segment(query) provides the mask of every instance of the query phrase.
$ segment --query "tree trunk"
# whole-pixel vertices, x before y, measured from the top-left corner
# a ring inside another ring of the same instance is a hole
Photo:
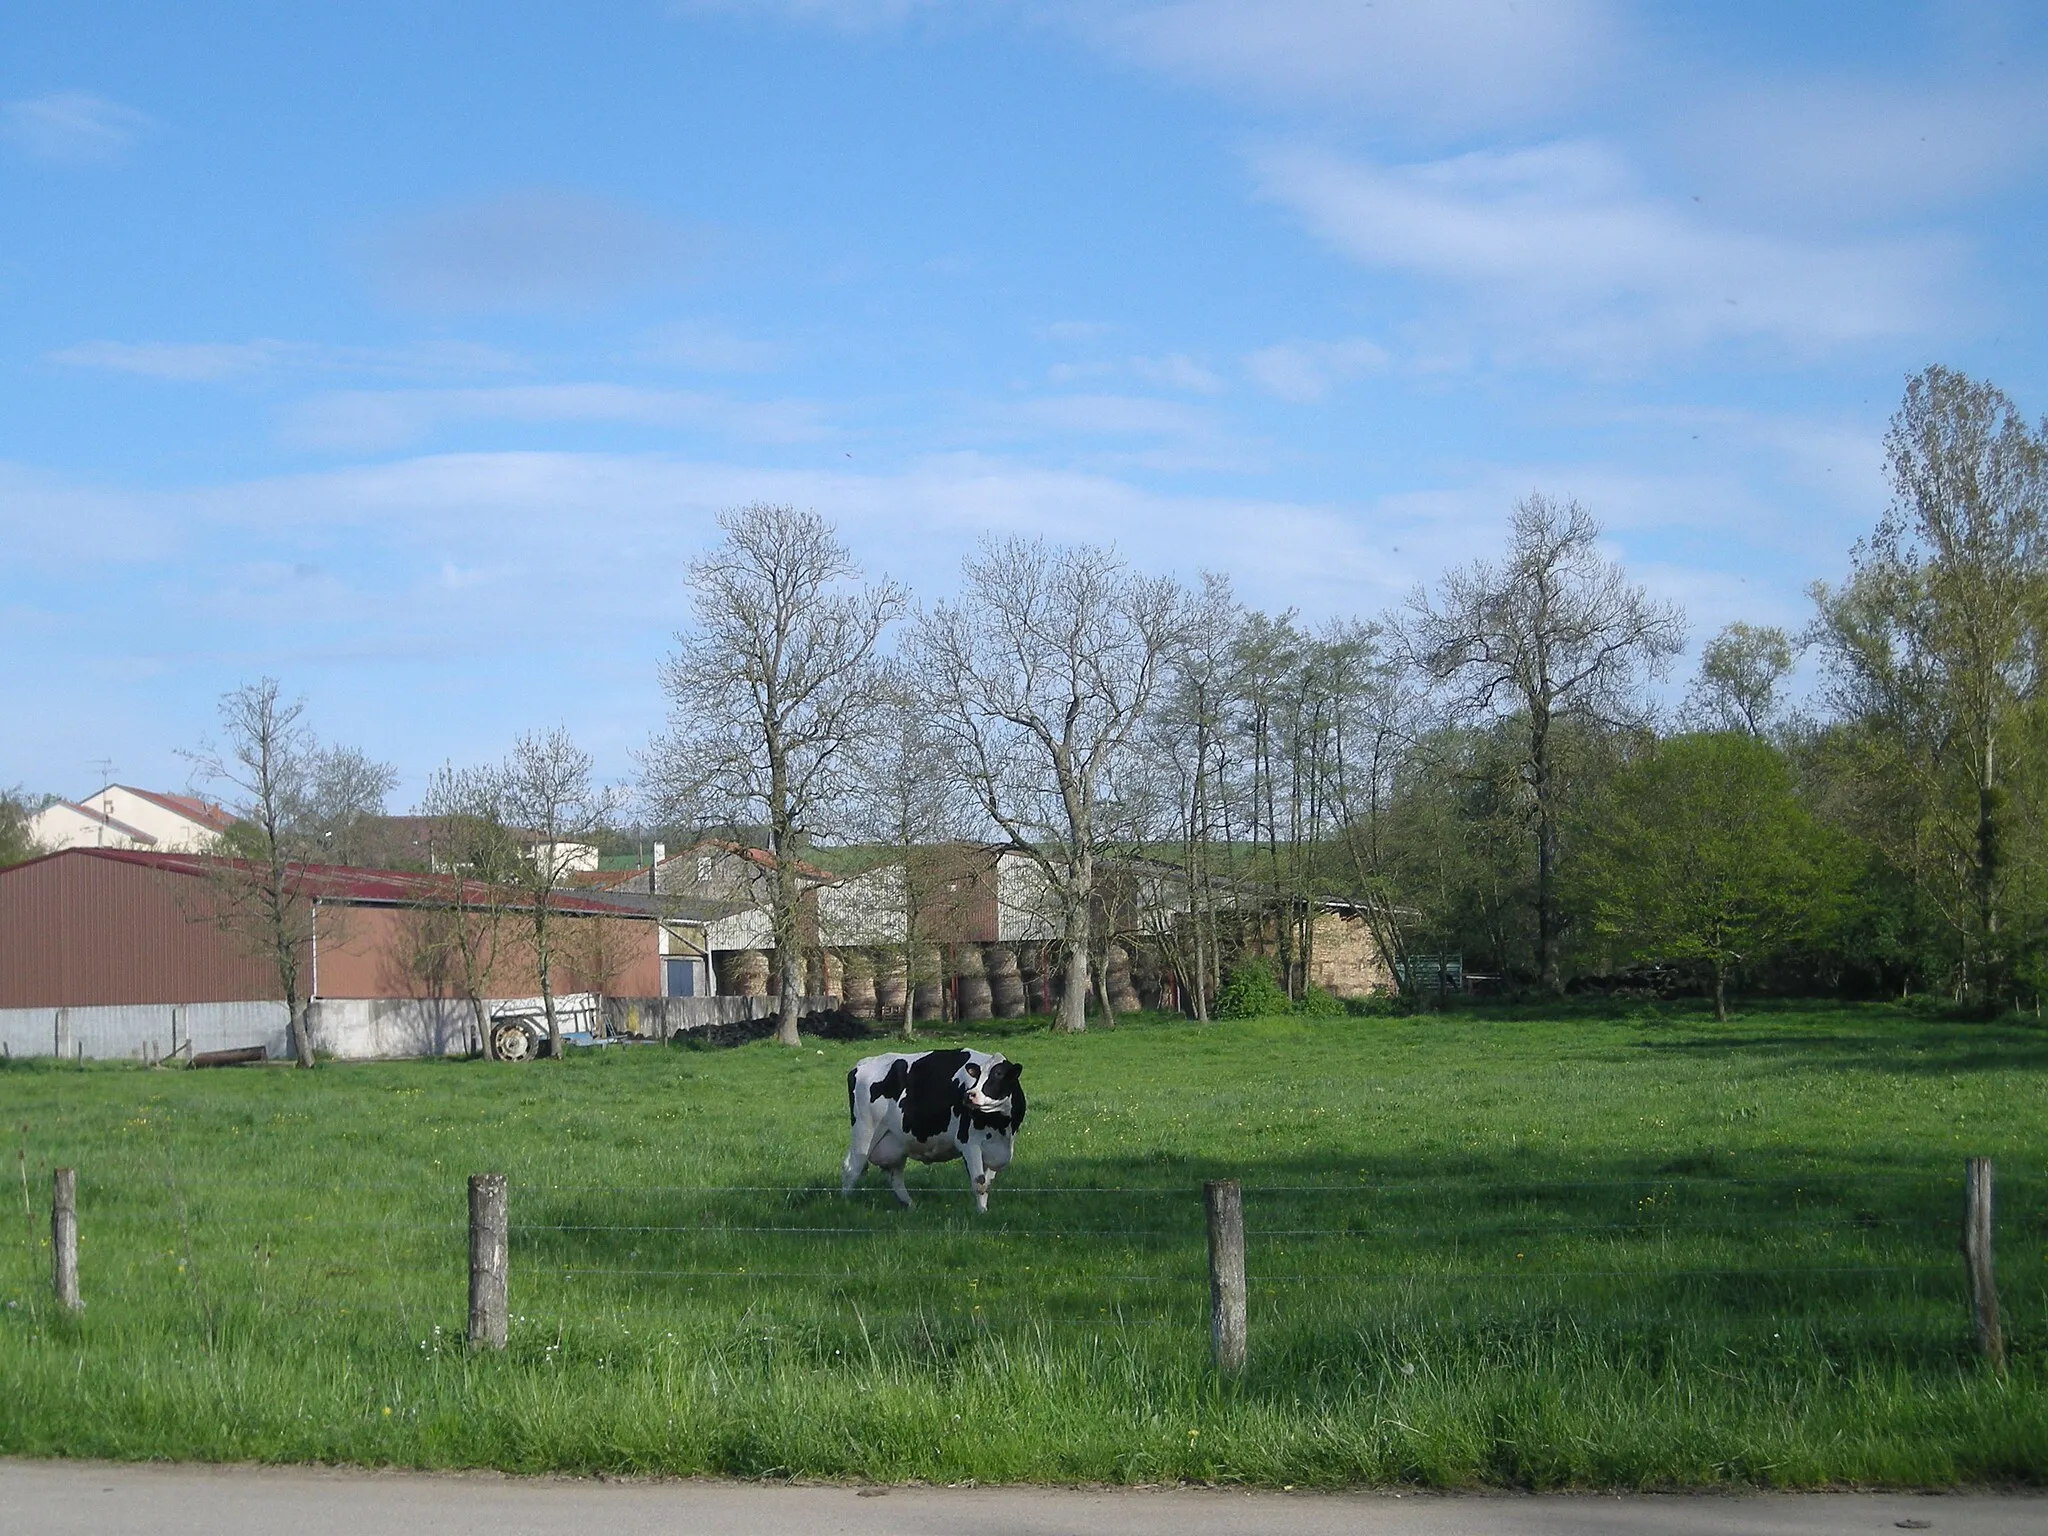
[[[1547,727],[1540,725],[1532,727],[1530,764],[1532,785],[1537,806],[1537,893],[1538,960],[1542,987],[1554,994],[1562,994],[1559,934],[1555,906],[1556,820],[1548,752]]]
[[[904,946],[904,999],[901,1038],[907,1041],[916,1039],[916,948],[914,942],[906,942]]]
[[[1996,905],[1996,884],[2000,857],[1998,815],[2000,795],[1996,785],[1996,747],[1988,732],[1982,758],[1982,776],[1979,788],[1976,836],[1977,869],[1976,874],[1982,1003],[1986,1018],[1995,1014],[2001,1000],[2003,976],[1998,949],[1998,917]]]
[[[1718,1022],[1727,1022],[1728,1016],[1726,1002],[1725,975],[1725,966],[1717,960],[1714,966],[1714,987],[1715,1017]]]
[[[1065,1032],[1077,1033],[1085,1030],[1086,1001],[1090,987],[1090,969],[1088,949],[1089,917],[1085,898],[1070,902],[1065,924],[1065,981],[1060,999],[1057,1028]]]
[[[295,997],[289,997],[287,1001],[290,1037],[297,1066],[311,1069],[315,1063],[306,1016],[306,1004]]]
[[[797,1047],[801,1042],[798,1027],[798,1014],[803,983],[801,951],[795,942],[786,942],[779,948],[778,965],[780,976],[776,1039],[779,1044]]]
[[[480,994],[472,993],[470,997],[474,1022],[475,1034],[472,1054],[488,1057],[489,1053],[488,1023],[483,999]]]

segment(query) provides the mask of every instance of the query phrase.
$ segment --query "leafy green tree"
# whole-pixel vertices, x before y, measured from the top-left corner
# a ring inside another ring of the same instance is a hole
[[[1642,681],[1662,675],[1669,659],[1682,648],[1686,624],[1676,606],[1654,602],[1598,549],[1599,526],[1580,504],[1532,494],[1515,507],[1507,552],[1499,564],[1481,561],[1445,574],[1434,599],[1422,588],[1412,596],[1404,626],[1409,653],[1436,684],[1453,713],[1470,718],[1512,719],[1518,741],[1518,771],[1527,789],[1534,834],[1536,952],[1541,981],[1551,992],[1562,989],[1561,959],[1566,927],[1558,894],[1561,828],[1571,797],[1571,777],[1557,750],[1566,726],[1625,729],[1647,717]]]
[[[1586,839],[1581,876],[1598,931],[1612,935],[1640,962],[1676,962],[1702,966],[1711,973],[1717,1020],[1727,1018],[1726,992],[1730,974],[1806,937],[1822,923],[1826,906],[1824,834],[1796,796],[1790,767],[1778,749],[1744,732],[1703,732],[1667,739],[1616,775]]]
[[[1952,935],[1961,992],[1989,1009],[2008,992],[2013,975],[2013,928],[2032,917],[2027,895],[2044,882],[2040,780],[2048,699],[2048,428],[2032,431],[2002,391],[1952,370],[1933,366],[1912,379],[1886,439],[1895,501],[1872,536],[1856,548],[1851,576],[1838,589],[1816,584],[1817,634],[1828,662],[1828,699],[1860,744],[1861,826],[1940,911]]]
[[[0,868],[34,858],[41,851],[29,833],[28,824],[34,810],[29,797],[18,789],[0,791]]]
[[[1725,626],[1704,648],[1698,673],[1687,696],[1686,714],[1704,730],[1742,730],[1757,736],[1770,736],[1784,712],[1784,686],[1796,660],[1795,648],[1783,629],[1737,622]]]

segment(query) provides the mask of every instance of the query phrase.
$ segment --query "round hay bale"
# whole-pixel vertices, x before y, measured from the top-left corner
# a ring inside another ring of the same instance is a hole
[[[916,1016],[919,1023],[941,1019],[944,1001],[945,960],[940,950],[931,946],[919,946],[916,955]]]
[[[878,1019],[900,1021],[903,1016],[906,991],[902,953],[893,947],[874,951],[874,973],[875,1015]]]
[[[873,957],[862,949],[848,949],[839,953],[842,970],[842,1005],[849,1012],[863,1019],[876,1018],[876,977]]]
[[[745,949],[734,952],[727,963],[725,976],[726,990],[733,994],[746,997],[758,997],[770,995],[769,987],[771,968],[768,953],[757,949]]]
[[[1018,945],[1015,951],[1024,995],[1026,1012],[1035,1014],[1049,1012],[1046,999],[1045,956],[1042,946],[1034,944]]]
[[[1134,986],[1142,1006],[1147,1009],[1156,1010],[1160,1008],[1164,978],[1159,956],[1150,948],[1140,947],[1134,951],[1131,960],[1131,973]]]
[[[993,1017],[992,983],[987,974],[983,953],[979,946],[960,945],[955,951],[953,960],[957,983],[958,1014],[961,1020],[977,1020]]]
[[[1142,1004],[1132,980],[1130,957],[1121,946],[1112,943],[1106,950],[1105,980],[1111,1006],[1118,1013],[1138,1011]]]
[[[1021,1017],[1026,1011],[1026,993],[1016,953],[1007,945],[991,944],[983,950],[984,968],[991,996],[992,1016],[1003,1018]]]

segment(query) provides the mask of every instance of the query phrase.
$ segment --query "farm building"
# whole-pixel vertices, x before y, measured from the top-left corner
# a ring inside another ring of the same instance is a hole
[[[232,823],[232,818],[220,807],[195,796],[171,794],[112,784],[78,802],[55,801],[28,820],[28,833],[36,846],[51,852],[77,848],[120,848],[175,852],[205,852]]]
[[[196,855],[123,849],[73,849],[0,870],[0,1039],[12,1053],[49,1054],[64,1034],[78,1054],[129,1055],[263,1043],[281,1055],[287,1026],[275,971],[222,915],[233,896],[235,863]],[[530,941],[531,906],[453,877],[315,865],[294,869],[306,912],[300,970],[312,1002],[309,1017],[317,1046],[341,1056],[434,1054],[465,1049],[472,1039],[473,1011],[462,984],[453,932],[490,931],[467,947],[478,995],[493,1001],[529,999],[540,990]],[[557,918],[552,980],[555,993],[660,999],[673,962],[704,955],[705,918],[674,902],[662,910],[578,892],[560,892],[551,903]]]

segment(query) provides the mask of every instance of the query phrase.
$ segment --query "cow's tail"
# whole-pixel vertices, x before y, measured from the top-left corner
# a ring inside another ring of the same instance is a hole
[[[855,1109],[857,1068],[848,1070],[847,1079],[847,1093],[849,1116],[850,1124],[857,1118]]]

